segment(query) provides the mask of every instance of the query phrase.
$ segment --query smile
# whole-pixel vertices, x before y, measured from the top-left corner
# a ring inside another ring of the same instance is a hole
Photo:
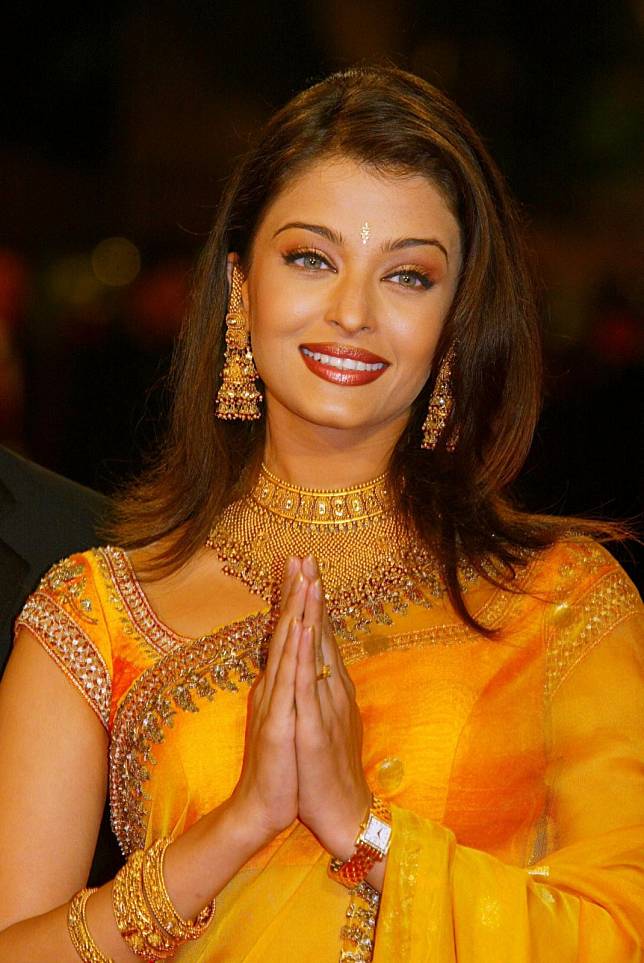
[[[371,353],[355,347],[330,344],[300,345],[300,352],[307,367],[316,375],[324,380],[347,386],[355,386],[367,384],[379,378],[389,366],[388,362]]]
[[[302,352],[306,357],[310,357],[324,365],[328,365],[343,370],[368,371],[376,371],[384,368],[386,363],[380,362],[371,364],[353,359],[349,357],[338,357],[317,352],[312,352],[303,347]]]

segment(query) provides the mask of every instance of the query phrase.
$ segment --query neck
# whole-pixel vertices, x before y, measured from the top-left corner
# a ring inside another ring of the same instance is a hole
[[[295,417],[283,409],[268,418],[263,459],[267,468],[282,481],[305,488],[320,489],[345,489],[368,482],[386,472],[394,448],[407,420],[407,412],[403,417],[384,425],[354,429],[331,428],[312,424]]]

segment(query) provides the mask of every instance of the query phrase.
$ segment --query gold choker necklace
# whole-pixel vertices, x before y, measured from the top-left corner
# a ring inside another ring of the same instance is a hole
[[[224,564],[224,572],[238,578],[273,607],[279,603],[279,589],[288,556],[306,557],[309,553],[316,558],[320,567],[328,610],[335,631],[341,638],[354,639],[373,622],[388,624],[393,620],[388,612],[404,612],[410,603],[427,605],[444,594],[445,589],[436,560],[423,543],[410,534],[393,508],[384,473],[371,482],[341,491],[305,489],[283,482],[262,465],[258,481],[250,493],[227,507],[212,529],[206,543]]]

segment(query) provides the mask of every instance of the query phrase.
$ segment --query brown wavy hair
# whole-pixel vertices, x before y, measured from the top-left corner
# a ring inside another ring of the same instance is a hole
[[[223,363],[227,288],[226,265],[228,252],[237,252],[248,267],[253,239],[266,209],[285,186],[310,163],[323,157],[343,155],[389,174],[422,174],[438,187],[460,224],[463,256],[460,279],[425,386],[413,404],[409,420],[390,461],[391,486],[403,514],[437,555],[444,569],[450,599],[465,622],[485,632],[467,611],[458,582],[459,559],[466,559],[488,578],[511,588],[517,568],[524,564],[527,550],[548,546],[573,526],[595,532],[611,529],[586,522],[524,513],[513,507],[506,489],[525,461],[539,414],[542,376],[540,338],[532,283],[517,211],[502,177],[481,140],[461,111],[439,90],[415,76],[392,67],[371,67],[342,71],[303,91],[272,117],[232,177],[218,207],[218,215],[196,271],[188,312],[175,352],[169,381],[173,399],[168,431],[143,474],[120,493],[110,539],[129,549],[161,543],[147,575],[175,570],[202,545],[216,516],[248,487],[263,451],[264,423],[224,422],[214,417],[214,403]],[[455,346],[453,411],[443,439],[458,425],[459,441],[454,453],[441,444],[433,452],[420,449],[421,427],[440,363],[451,345]]]

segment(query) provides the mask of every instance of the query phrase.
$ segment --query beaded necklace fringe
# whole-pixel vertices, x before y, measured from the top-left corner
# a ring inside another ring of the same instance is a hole
[[[409,604],[429,606],[445,595],[446,589],[437,559],[417,537],[410,533],[394,510],[384,474],[370,482],[340,491],[305,489],[283,482],[262,465],[257,483],[249,494],[228,506],[212,529],[206,543],[222,562],[226,573],[240,580],[273,607],[277,605],[285,561],[290,556],[304,557],[312,553],[320,567],[329,615],[337,636],[350,641],[367,631],[372,623],[392,624],[391,614],[404,613]],[[464,565],[460,572],[463,588],[476,577],[476,571]]]

